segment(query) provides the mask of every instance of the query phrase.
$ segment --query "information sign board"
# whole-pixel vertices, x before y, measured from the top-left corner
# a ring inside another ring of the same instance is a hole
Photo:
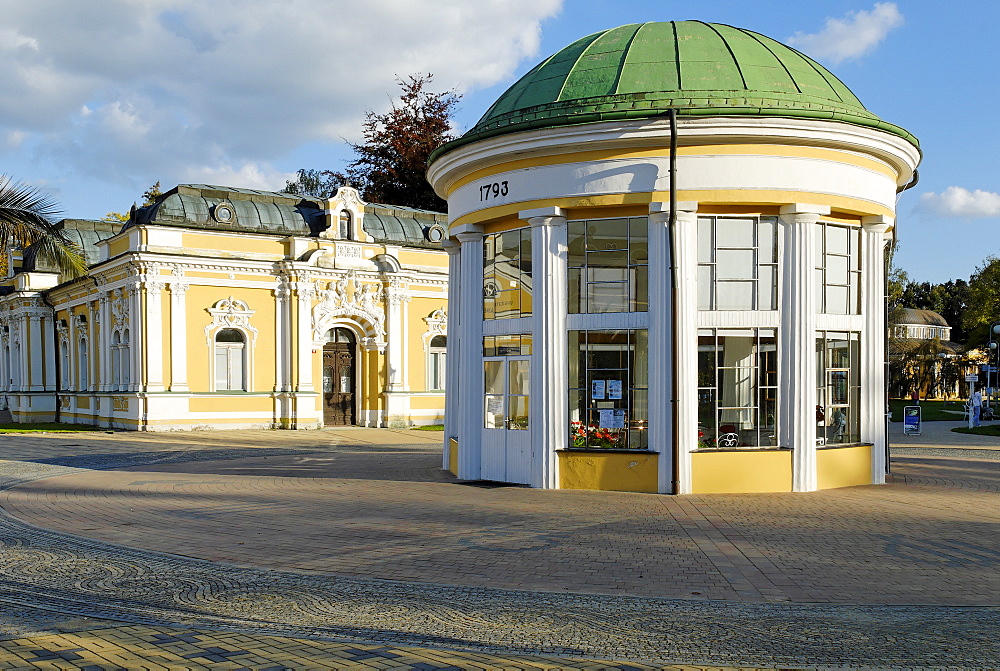
[[[903,431],[904,435],[920,435],[921,431],[921,410],[920,406],[905,406],[903,409]]]

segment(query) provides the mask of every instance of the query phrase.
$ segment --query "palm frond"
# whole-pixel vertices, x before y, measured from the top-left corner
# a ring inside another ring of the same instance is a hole
[[[12,180],[6,175],[0,175],[0,250],[5,252],[12,246],[24,249],[33,247],[36,253],[48,259],[71,278],[86,273],[86,263],[81,251],[58,226],[55,220],[59,213],[58,206],[47,196],[35,188]]]

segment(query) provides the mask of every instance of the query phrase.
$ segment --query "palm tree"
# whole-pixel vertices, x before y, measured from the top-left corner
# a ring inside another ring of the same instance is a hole
[[[78,276],[86,272],[86,262],[81,251],[65,234],[54,220],[58,213],[57,205],[37,189],[12,180],[5,175],[0,175],[0,251],[4,252],[11,247],[32,250],[35,255],[53,263],[63,273],[71,277]]]

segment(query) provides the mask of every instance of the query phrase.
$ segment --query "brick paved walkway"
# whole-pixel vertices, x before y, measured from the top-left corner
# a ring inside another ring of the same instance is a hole
[[[999,664],[1000,546],[996,537],[999,461],[991,458],[1000,442],[966,444],[968,452],[948,452],[951,436],[941,432],[894,444],[894,484],[807,494],[674,497],[635,494],[476,487],[458,483],[439,469],[438,433],[355,430],[340,431],[161,434],[83,434],[0,437],[1,465],[9,487],[0,493],[0,507],[37,528],[12,526],[3,536],[1,578],[21,566],[39,582],[0,589],[0,597],[27,593],[57,609],[86,598],[91,615],[129,619],[141,613],[163,626],[187,621],[170,616],[170,604],[158,602],[156,580],[130,566],[157,563],[159,555],[115,551],[96,564],[122,560],[126,576],[91,577],[86,558],[104,548],[41,531],[49,528],[106,542],[234,566],[221,574],[263,569],[321,580],[293,590],[322,593],[329,579],[394,579],[374,593],[410,594],[422,582],[420,604],[430,599],[458,608],[465,597],[510,605],[524,598],[526,610],[514,616],[518,651],[628,657],[654,663],[702,663],[775,666],[837,664],[935,665],[990,660]],[[182,589],[185,559],[169,560],[160,589],[213,614],[200,627],[266,618],[272,634],[295,635],[315,630],[257,596],[254,603],[213,593],[213,588]],[[567,616],[571,622],[591,606],[606,612],[615,596],[641,599],[613,606],[629,626],[601,645],[579,631],[532,624]],[[495,646],[494,623],[474,636],[453,638],[445,647]],[[392,639],[377,619],[377,644],[427,644],[427,638]],[[651,626],[676,637],[650,649],[641,642]],[[498,601],[480,588],[538,590],[542,594],[511,592]],[[104,583],[104,595],[125,601],[103,604],[87,590]],[[41,588],[58,573],[67,592]],[[494,618],[487,607],[470,622]],[[463,585],[473,591],[455,592],[443,585]],[[737,632],[718,628],[730,617]],[[298,623],[290,631],[275,627],[285,621]],[[934,632],[914,628],[929,621]]]

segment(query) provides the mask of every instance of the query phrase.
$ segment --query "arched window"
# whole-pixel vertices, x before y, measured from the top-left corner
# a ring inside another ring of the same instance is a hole
[[[351,225],[352,221],[351,213],[346,209],[341,211],[339,218],[339,238],[345,240],[353,240],[354,238]]]
[[[68,342],[62,342],[60,345],[61,367],[60,375],[61,377],[61,388],[64,390],[69,390],[72,385],[72,377],[70,367],[70,348]]]
[[[124,330],[120,348],[121,354],[121,372],[120,389],[127,389],[130,384],[131,380],[130,376],[131,372],[130,351],[130,333],[128,329]]]
[[[215,387],[216,391],[229,390],[246,390],[245,379],[245,339],[243,334],[235,329],[227,328],[219,331],[215,338]]]
[[[445,387],[446,361],[446,335],[437,335],[430,340],[428,348],[428,390],[443,390]]]
[[[110,379],[111,388],[116,390],[120,388],[122,379],[121,362],[122,364],[121,347],[121,337],[119,332],[115,331],[112,336],[111,347],[111,381]]]
[[[16,343],[14,349],[12,365],[12,373],[11,377],[12,381],[12,387],[15,389],[20,389],[22,383],[21,350],[20,343]]]
[[[79,391],[87,391],[89,387],[89,361],[87,343],[86,339],[80,339],[79,346],[78,367],[79,365],[78,378],[79,383],[78,387]]]

